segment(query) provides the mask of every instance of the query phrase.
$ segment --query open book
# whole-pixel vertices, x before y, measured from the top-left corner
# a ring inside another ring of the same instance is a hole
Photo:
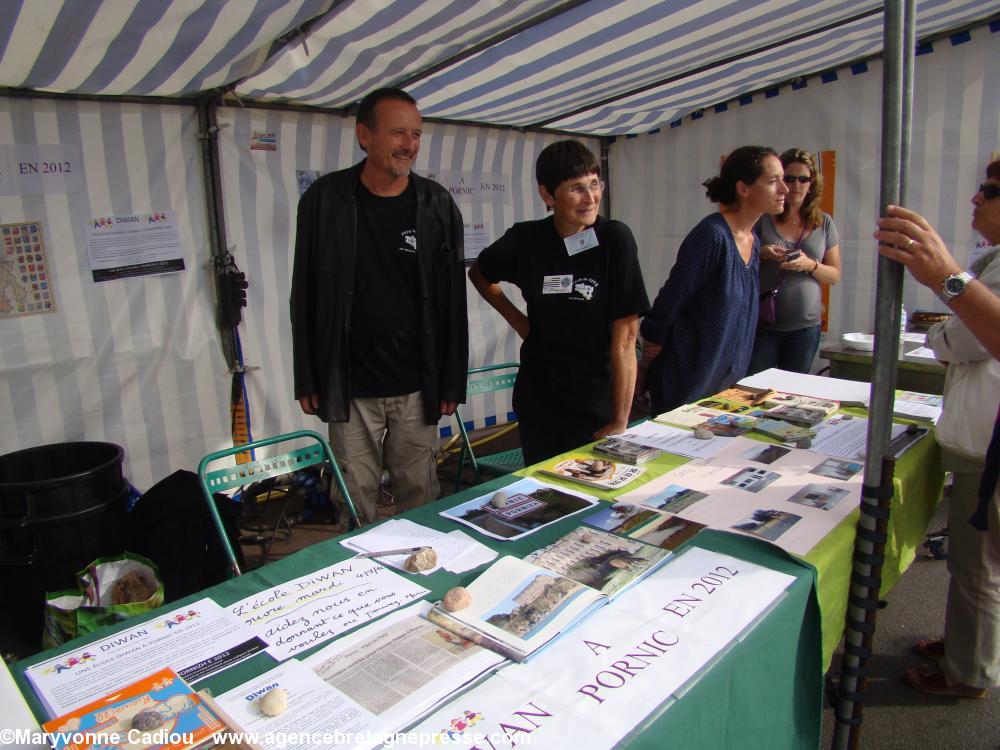
[[[448,612],[439,603],[429,611],[428,619],[444,628],[515,661],[525,660],[665,562],[672,555],[669,551],[635,540],[621,538],[598,530],[580,527],[524,560],[508,556],[500,558],[467,588],[473,600],[469,606],[456,612]]]

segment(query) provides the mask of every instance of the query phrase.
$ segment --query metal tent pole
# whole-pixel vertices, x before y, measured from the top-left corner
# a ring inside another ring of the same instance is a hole
[[[837,750],[857,748],[863,712],[863,700],[881,586],[882,563],[892,496],[894,458],[888,455],[900,334],[903,269],[900,264],[878,255],[875,333],[864,483],[854,551],[852,576],[847,611],[840,684],[836,692],[835,725],[832,746]],[[887,205],[901,203],[904,197],[910,138],[910,105],[912,98],[912,60],[915,41],[915,0],[888,0],[884,3],[883,80],[880,215],[884,215]]]

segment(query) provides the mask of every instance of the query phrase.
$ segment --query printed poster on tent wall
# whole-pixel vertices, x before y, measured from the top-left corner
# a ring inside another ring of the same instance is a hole
[[[181,251],[175,219],[171,210],[120,216],[93,217],[87,220],[87,251],[94,282],[182,271],[185,267]]]
[[[17,317],[55,311],[55,304],[45,252],[41,223],[37,220],[19,223],[0,225],[0,235],[2,242],[0,253],[0,319]]]

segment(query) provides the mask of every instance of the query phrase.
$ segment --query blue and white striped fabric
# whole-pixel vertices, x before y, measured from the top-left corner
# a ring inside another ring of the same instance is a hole
[[[190,95],[226,85],[258,68],[274,40],[330,9],[333,0],[128,0],[5,0],[0,6],[0,85],[56,92],[88,94],[162,96]]]
[[[595,0],[557,4],[542,0],[261,0],[7,0],[0,4],[0,86],[82,94],[152,96],[193,96],[226,88],[245,101],[279,101],[335,109],[348,108],[375,86],[402,84],[418,99],[425,117],[472,123],[523,127],[540,125],[592,135],[639,134],[743,93],[878,54],[881,48],[882,2],[871,0],[705,0]],[[975,0],[921,0],[916,7],[919,38],[985,21],[997,12],[996,4]]]

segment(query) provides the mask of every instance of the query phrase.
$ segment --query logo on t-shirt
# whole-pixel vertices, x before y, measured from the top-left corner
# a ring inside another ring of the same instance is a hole
[[[417,249],[417,242],[416,231],[413,229],[403,231],[402,238],[404,244],[400,248],[401,252],[416,253]]]
[[[591,278],[584,277],[575,280],[573,287],[574,294],[570,299],[582,299],[586,301],[591,301],[598,286],[598,282]]]

